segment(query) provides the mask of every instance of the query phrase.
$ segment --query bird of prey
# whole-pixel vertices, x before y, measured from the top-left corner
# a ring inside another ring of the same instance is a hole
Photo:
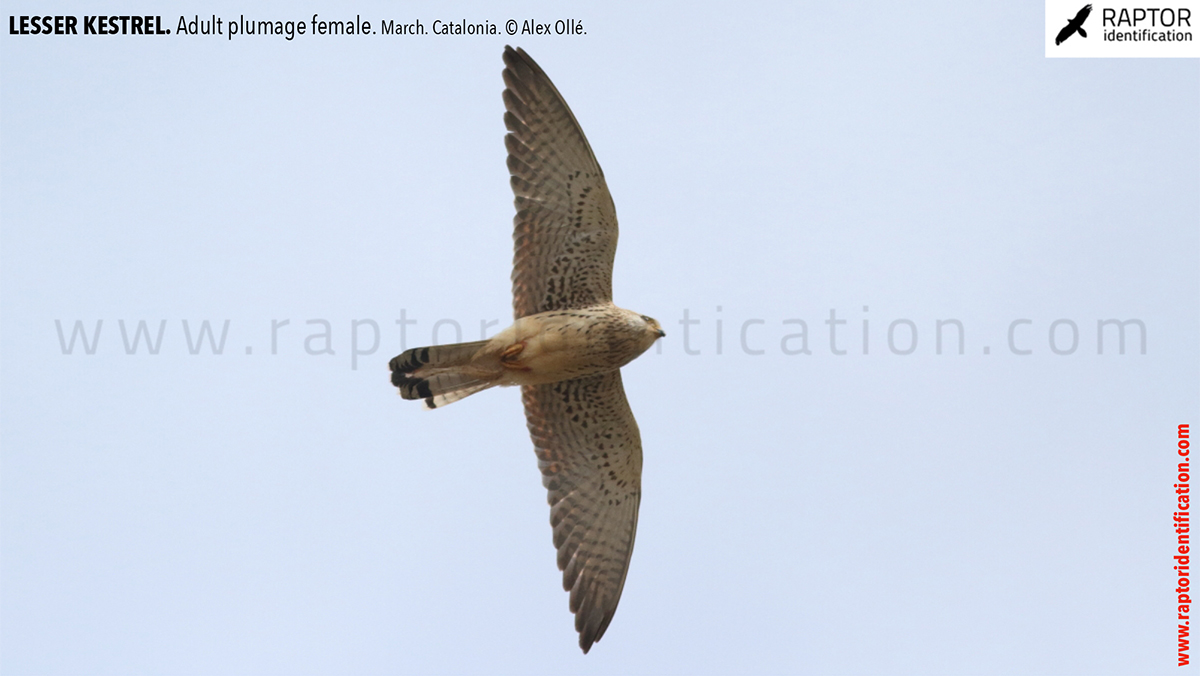
[[[516,210],[512,282],[515,323],[487,341],[409,349],[390,361],[391,379],[405,399],[422,399],[428,408],[437,408],[493,386],[520,385],[528,425],[548,496],[557,559],[584,654],[603,636],[619,603],[633,547],[641,492],[642,452],[639,431],[625,395],[619,370],[665,334],[655,319],[613,305],[611,279],[618,234],[615,208],[596,158],[571,110],[548,76],[524,50],[505,47],[503,70],[507,159]]]
[[[1056,37],[1055,44],[1059,45],[1077,32],[1084,38],[1088,36],[1082,26],[1090,14],[1092,8],[1092,4],[1087,4],[1060,30]]]

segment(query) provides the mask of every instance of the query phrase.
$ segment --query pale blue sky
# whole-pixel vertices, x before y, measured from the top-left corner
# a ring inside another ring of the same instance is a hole
[[[747,9],[708,4],[362,4],[338,14],[310,3],[156,7],[173,29],[179,16],[401,19],[583,21],[586,36],[387,37],[0,36],[0,670],[7,674],[592,673],[1165,673],[1175,669],[1172,452],[1176,424],[1200,420],[1200,65],[1194,60],[1045,60],[1042,3],[828,3]],[[544,494],[516,390],[492,390],[431,413],[398,398],[385,363],[399,351],[402,312],[410,348],[461,329],[469,340],[510,320],[511,198],[504,161],[500,56],[505,43],[526,48],[570,102],[607,175],[623,231],[615,271],[616,303],[661,319],[668,338],[624,371],[645,447],[644,492],[635,553],[619,611],[603,640],[582,657],[555,564]],[[76,321],[102,325],[94,353],[63,354],[55,321],[69,334]],[[222,355],[190,354],[187,335],[203,321],[228,329]],[[1113,329],[1097,355],[1097,321],[1140,319],[1148,335],[1142,356],[1133,324],[1122,356]],[[158,354],[126,354],[121,321],[130,341],[140,320],[161,340]],[[964,326],[963,355],[950,327],[937,354],[936,322],[952,319]],[[86,5],[62,2],[54,13],[84,15]],[[830,348],[830,310],[845,323]],[[811,354],[786,354],[800,345],[802,320]]]

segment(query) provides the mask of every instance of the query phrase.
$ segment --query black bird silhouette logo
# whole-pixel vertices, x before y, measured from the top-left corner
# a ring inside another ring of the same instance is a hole
[[[1059,45],[1077,32],[1084,38],[1088,36],[1082,26],[1090,14],[1092,8],[1092,4],[1087,4],[1078,12],[1074,18],[1070,20],[1066,26],[1060,30],[1056,37],[1055,44]]]

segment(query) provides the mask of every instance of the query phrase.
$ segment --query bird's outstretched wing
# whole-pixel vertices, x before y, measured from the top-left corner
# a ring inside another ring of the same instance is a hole
[[[576,616],[575,624],[584,653],[602,637],[615,612],[623,588],[634,543],[640,496],[642,453],[638,427],[626,399],[619,370],[550,384],[521,388],[528,426],[534,443],[549,500],[554,543],[565,589],[570,592],[569,607]]]
[[[1078,27],[1084,23],[1092,10],[1092,4],[1087,4],[1079,11],[1071,23]]]
[[[615,209],[602,172],[579,124],[548,76],[522,49],[505,48],[504,92],[507,158],[515,200],[513,293],[516,318],[550,310],[579,308],[612,300],[611,277],[618,235]]]
[[[1058,45],[1071,36],[1074,32],[1075,28],[1073,23],[1068,23],[1068,25],[1061,29],[1057,35],[1055,40],[1055,44]]]

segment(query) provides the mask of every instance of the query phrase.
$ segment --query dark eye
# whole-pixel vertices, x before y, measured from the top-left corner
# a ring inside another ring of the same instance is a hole
[[[652,321],[653,321],[650,317],[643,315],[641,315],[641,318],[648,323]]]

